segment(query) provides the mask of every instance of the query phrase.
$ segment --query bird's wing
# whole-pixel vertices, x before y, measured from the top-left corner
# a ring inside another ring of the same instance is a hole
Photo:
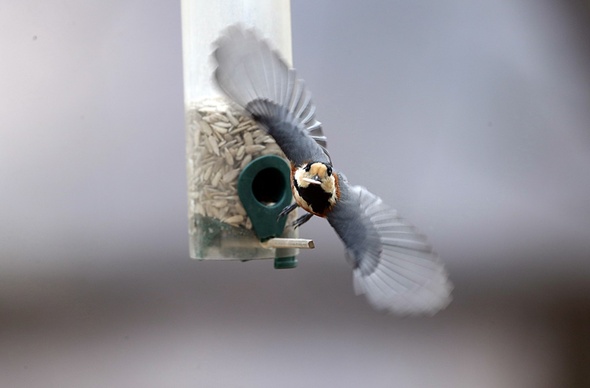
[[[341,198],[327,218],[347,248],[347,255],[354,268],[353,277],[356,294],[364,294],[374,307],[402,315],[426,313],[432,314],[447,306],[451,299],[452,286],[448,280],[446,271],[424,236],[418,233],[414,227],[399,216],[396,211],[385,205],[381,199],[361,186],[350,186],[342,176],[340,182]]]
[[[243,108],[268,131],[289,159],[297,165],[312,161],[329,163],[330,159],[326,148],[326,139],[322,131],[321,123],[315,119],[315,106],[312,102],[310,93],[301,79],[297,79],[296,72],[286,64],[277,52],[271,49],[267,42],[258,38],[254,32],[236,25],[228,28],[217,41],[214,55],[217,65],[214,75],[218,85],[228,97]]]

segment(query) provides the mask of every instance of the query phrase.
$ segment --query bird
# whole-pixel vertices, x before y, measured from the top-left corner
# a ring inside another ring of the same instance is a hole
[[[212,56],[215,68],[213,75],[214,81],[225,96],[237,105],[275,140],[291,164],[291,186],[295,202],[284,209],[279,216],[284,216],[300,207],[306,213],[293,222],[293,227],[299,227],[315,216],[326,219],[344,244],[347,258],[353,269],[353,286],[356,294],[363,294],[375,309],[398,315],[432,315],[446,307],[451,301],[452,286],[445,267],[429,243],[426,237],[380,198],[362,186],[352,185],[343,173],[335,169],[328,151],[322,125],[316,118],[316,107],[305,83],[280,55],[256,30],[238,24],[227,27],[215,42]]]

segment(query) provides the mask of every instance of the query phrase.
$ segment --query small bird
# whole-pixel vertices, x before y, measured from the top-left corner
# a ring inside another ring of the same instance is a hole
[[[348,260],[353,268],[353,284],[357,294],[365,294],[369,302],[377,309],[403,315],[435,313],[450,304],[452,285],[448,280],[446,271],[424,236],[378,197],[363,187],[351,185],[343,174],[334,169],[326,145],[321,123],[315,119],[316,108],[305,84],[270,45],[253,31],[236,24],[225,30],[217,41],[213,56],[217,64],[214,77],[220,89],[235,103],[240,106],[265,130],[273,137],[291,163],[292,175],[292,190],[295,202],[280,213],[284,216],[300,206],[307,212],[292,224],[297,228],[315,216],[326,218],[345,245]]]

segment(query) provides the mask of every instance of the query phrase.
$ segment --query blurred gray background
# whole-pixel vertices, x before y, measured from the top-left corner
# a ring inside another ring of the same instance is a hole
[[[355,183],[369,187],[427,233],[446,264],[455,285],[453,305],[433,318],[398,318],[378,313],[352,291],[351,274],[339,241],[327,223],[316,219],[301,229],[301,236],[315,238],[317,249],[301,253],[297,270],[274,270],[271,262],[196,262],[188,258],[180,5],[179,1],[52,1],[3,1],[0,10],[0,385],[8,387],[525,387],[589,387],[590,378],[590,4],[582,1],[535,0],[429,1],[292,1],[294,63],[314,94],[335,163]]]

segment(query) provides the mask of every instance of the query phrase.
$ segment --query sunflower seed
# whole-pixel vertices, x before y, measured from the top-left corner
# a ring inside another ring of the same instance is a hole
[[[235,117],[231,111],[232,110],[227,110],[226,114],[228,119],[233,126],[235,126],[239,125],[239,122]]]
[[[247,145],[245,148],[246,153],[251,154],[255,154],[264,150],[266,146],[257,144],[255,145]]]
[[[244,145],[240,145],[236,153],[236,158],[239,160],[241,160],[243,157],[245,153],[245,147]]]
[[[223,182],[228,183],[236,179],[240,172],[240,170],[239,170],[235,169],[237,170],[232,170],[226,173],[222,178]]]
[[[228,148],[225,148],[224,151],[224,155],[226,163],[231,166],[234,164],[234,160],[232,155]]]
[[[249,132],[245,132],[243,135],[243,139],[244,143],[246,146],[250,146],[254,144],[253,137],[251,133]]]
[[[249,154],[245,156],[240,164],[240,168],[242,169],[245,168],[248,163],[252,160],[252,156]]]
[[[223,220],[225,222],[229,224],[234,224],[238,225],[241,223],[242,223],[244,217],[243,216],[238,214],[239,215],[234,215]]]
[[[201,129],[205,134],[210,135],[212,134],[212,129],[210,125],[206,121],[202,120],[200,123]]]
[[[220,123],[212,124],[211,125],[211,126],[214,130],[220,134],[225,134],[228,132],[228,128],[232,125],[228,123],[224,123],[218,122]],[[226,126],[227,124],[227,128]]]

